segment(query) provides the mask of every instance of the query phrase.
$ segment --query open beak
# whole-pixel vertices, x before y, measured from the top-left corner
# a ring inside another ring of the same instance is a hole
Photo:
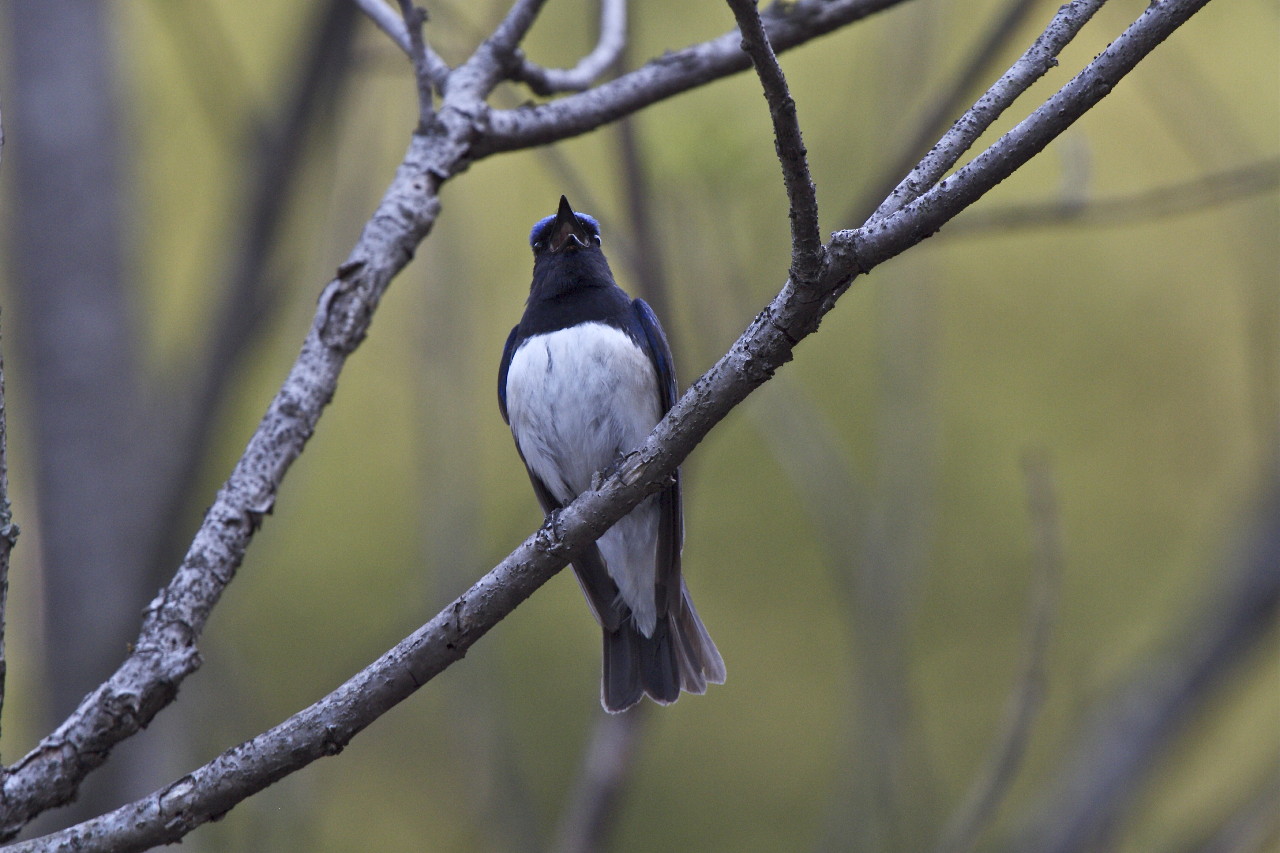
[[[572,251],[590,245],[590,236],[585,227],[577,218],[566,197],[562,195],[554,224],[554,229],[549,239],[549,249],[551,253],[557,253],[565,249]]]

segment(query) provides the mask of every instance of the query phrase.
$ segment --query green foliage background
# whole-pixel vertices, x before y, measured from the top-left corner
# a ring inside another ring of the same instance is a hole
[[[991,747],[1023,650],[1033,556],[1020,459],[1030,449],[1051,454],[1067,556],[1048,659],[1048,696],[1019,779],[984,843],[995,844],[1022,823],[1041,785],[1056,775],[1087,708],[1178,633],[1214,592],[1243,517],[1277,452],[1280,206],[1274,193],[1178,216],[1095,226],[944,232],[860,281],[788,367],[710,435],[687,464],[687,572],[700,610],[729,664],[728,684],[648,715],[633,783],[618,819],[615,850],[751,851],[927,848]],[[616,128],[556,146],[481,162],[445,188],[440,223],[385,300],[335,399],[200,643],[207,664],[145,736],[168,739],[171,779],[316,700],[436,612],[539,525],[540,515],[494,400],[498,353],[528,290],[527,230],[563,193],[602,220],[615,272],[633,290]],[[187,845],[207,850],[477,850],[530,848],[555,829],[597,717],[599,634],[566,572],[484,639],[467,658],[355,740],[345,752],[288,778],[192,836]],[[311,4],[222,1],[185,8],[226,39],[225,65],[192,67],[154,1],[116,6],[136,194],[138,304],[156,371],[185,356],[211,312],[211,285],[226,262],[243,152],[238,120],[214,121],[195,95],[207,86],[247,113],[269,110]],[[657,105],[636,117],[670,292],[667,325],[685,384],[707,369],[783,282],[788,262],[785,201],[758,82],[747,73]],[[1212,3],[1081,122],[973,212],[1036,199],[1116,197],[1278,155],[1280,141],[1276,5],[1265,2]],[[853,212],[1003,3],[912,3],[784,56],[817,180],[824,230],[855,226]],[[319,145],[271,268],[286,301],[222,416],[199,505],[211,500],[295,355],[320,290],[353,242],[407,143],[416,110],[407,65],[367,26],[356,81]],[[1280,690],[1273,641],[1197,716],[1113,840],[1118,851],[1170,850],[1214,828],[1278,766]],[[32,548],[20,548],[14,567],[6,757],[33,744],[40,677],[29,669],[40,593]],[[727,7],[663,1],[635,9],[634,62],[730,29]],[[886,765],[874,755],[878,729],[860,687],[876,642],[899,648],[906,748]],[[526,47],[544,65],[570,64],[590,44],[590,4],[551,2]],[[1013,113],[1023,116],[1107,44],[1144,4],[1111,3]],[[429,37],[455,62],[500,16],[496,4],[430,3]],[[885,520],[884,590],[869,589],[848,553],[871,553],[870,518]],[[1046,3],[991,68],[1002,71],[1052,14]],[[11,439],[20,523],[25,503],[20,406]],[[887,634],[854,623],[851,600],[876,613],[883,593]]]

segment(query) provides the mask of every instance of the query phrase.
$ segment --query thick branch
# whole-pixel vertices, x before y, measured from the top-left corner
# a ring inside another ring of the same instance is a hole
[[[791,357],[795,344],[812,332],[855,276],[915,245],[1025,162],[1103,96],[1150,51],[1208,0],[1168,0],[1148,8],[1131,27],[1060,92],[960,173],[888,219],[864,230],[836,234],[819,293],[799,293],[788,284],[757,317],[730,350],[684,394],[650,436],[599,489],[582,494],[446,610],[334,693],[274,729],[230,751],[172,786],[113,813],[15,849],[134,849],[165,840],[231,808],[236,802],[316,758],[338,751],[358,732],[453,661],[598,535],[667,482],[667,478],[720,420]],[[149,609],[139,649],[110,681],[85,700],[77,714],[19,764],[4,782],[10,832],[48,796],[28,787],[41,782],[68,794],[82,773],[79,762],[101,761],[121,728],[138,727],[160,708],[198,661],[193,643],[212,605],[233,572],[262,514],[269,511],[281,476],[302,447],[335,386],[338,368],[363,336],[379,296],[436,218],[435,181],[462,166],[472,126],[446,104],[436,120],[437,138],[415,137],[406,161],[348,263],[326,291],[301,357],[208,517],[176,579]]]
[[[821,270],[824,252],[819,227],[817,198],[810,172],[794,101],[753,0],[727,0],[742,34],[741,47],[750,57],[760,79],[774,127],[775,147],[782,169],[784,186],[788,195],[792,242],[791,278],[799,282],[809,282],[815,280]]]

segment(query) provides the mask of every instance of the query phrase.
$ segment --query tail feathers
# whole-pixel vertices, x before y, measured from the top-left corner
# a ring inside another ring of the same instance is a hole
[[[676,701],[681,691],[703,694],[708,683],[725,683],[725,665],[684,589],[680,611],[659,618],[651,637],[644,636],[628,619],[615,630],[603,629],[604,658],[602,684],[602,706],[611,713],[623,712],[647,694],[658,704],[667,705]]]

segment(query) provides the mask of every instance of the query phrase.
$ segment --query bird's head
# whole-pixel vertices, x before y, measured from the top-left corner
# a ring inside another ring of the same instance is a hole
[[[542,219],[535,224],[530,234],[530,244],[536,257],[551,255],[572,254],[584,249],[598,249],[601,243],[599,224],[592,216],[582,213],[575,213],[566,197],[562,195],[557,213]]]

